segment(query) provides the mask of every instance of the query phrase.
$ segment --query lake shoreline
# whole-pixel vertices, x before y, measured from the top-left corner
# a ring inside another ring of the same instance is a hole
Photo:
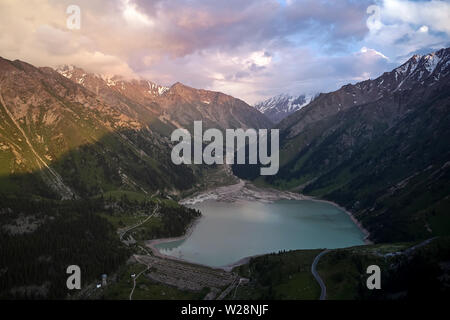
[[[233,268],[244,264],[248,262],[251,258],[263,255],[265,254],[262,254],[245,257],[235,262],[228,265],[222,266],[212,266],[204,264],[193,262],[180,258],[164,254],[159,251],[156,245],[163,243],[171,242],[176,241],[183,240],[189,237],[192,233],[196,226],[201,220],[202,216],[200,216],[193,221],[187,229],[184,235],[176,237],[166,238],[162,238],[144,241],[145,246],[150,249],[153,255],[160,258],[172,260],[190,264],[217,270],[222,270],[227,272],[231,272]]]
[[[203,191],[186,198],[180,200],[180,204],[187,205],[191,205],[208,200],[215,200],[223,202],[232,202],[242,200],[268,202],[272,202],[280,200],[309,200],[317,202],[321,202],[330,204],[345,212],[357,226],[365,235],[364,240],[365,244],[373,244],[373,242],[369,240],[370,236],[370,232],[362,226],[361,222],[359,222],[349,210],[332,201],[305,195],[289,191],[284,191],[272,188],[260,188],[244,180],[240,179],[238,184],[230,185]]]
[[[350,218],[358,227],[365,235],[364,241],[366,245],[369,245],[374,243],[370,240],[369,241],[370,236],[370,232],[366,229],[363,226],[354,216],[352,213],[345,208],[336,203],[335,202],[323,199],[319,199],[311,196],[306,200],[309,200],[317,202],[327,203],[332,205],[340,209],[346,213]],[[309,196],[304,196],[307,197]]]
[[[180,204],[189,206],[208,200],[215,200],[221,202],[235,202],[243,200],[250,201],[257,201],[265,203],[271,203],[280,200],[309,200],[309,197],[301,194],[288,191],[282,191],[272,188],[259,188],[250,183],[240,179],[238,183],[236,184],[215,188],[200,192],[189,197],[183,199],[179,201]]]
[[[183,199],[179,201],[180,204],[188,206],[209,200],[214,200],[222,202],[253,201],[258,201],[268,203],[280,200],[307,200],[326,203],[334,206],[345,212],[365,236],[364,239],[365,246],[373,243],[369,240],[370,234],[354,216],[351,212],[334,202],[288,191],[283,191],[271,188],[260,188],[240,179],[239,183],[231,185],[216,188],[200,192]],[[185,234],[178,237],[154,239],[145,242],[145,245],[150,248],[153,254],[161,258],[176,260],[205,267],[224,270],[229,272],[236,267],[248,263],[252,258],[271,253],[260,254],[244,257],[237,261],[224,266],[214,267],[192,262],[190,261],[161,253],[155,246],[159,244],[187,239],[190,236],[202,217],[202,216],[194,220],[186,230]]]
[[[196,226],[202,217],[198,217],[188,228],[186,232],[183,236],[168,238],[164,238],[156,239],[145,241],[145,246],[150,249],[153,255],[163,259],[168,259],[199,266],[206,267],[211,269],[222,270],[227,272],[231,272],[234,268],[248,263],[251,259],[271,253],[258,254],[244,257],[232,263],[222,266],[212,266],[204,264],[193,262],[180,258],[164,254],[159,251],[155,246],[159,244],[164,243],[176,241],[183,240],[189,237],[192,233]]]
[[[188,261],[171,256],[162,254],[155,246],[162,243],[172,242],[186,239],[187,238],[191,235],[196,226],[199,222],[201,220],[202,216],[201,216],[194,219],[187,228],[184,234],[180,236],[176,237],[163,238],[148,240],[144,242],[146,246],[146,247],[150,248],[153,254],[161,258],[167,258],[184,261],[188,262]]]

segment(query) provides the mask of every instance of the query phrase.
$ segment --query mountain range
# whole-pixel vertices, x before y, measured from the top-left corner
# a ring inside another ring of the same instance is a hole
[[[281,113],[291,113],[274,126],[280,130],[280,170],[276,176],[260,177],[254,166],[233,166],[233,172],[241,178],[253,180],[257,183],[300,192],[333,201],[346,208],[368,229],[374,241],[403,241],[447,233],[449,228],[450,122],[449,116],[450,96],[450,49],[446,48],[427,55],[415,55],[402,65],[376,78],[345,86],[333,92],[320,94],[303,106],[309,99],[303,95],[296,97],[282,95],[269,100],[255,108],[238,99],[222,93],[192,88],[180,83],[167,87],[142,79],[129,80],[118,76],[108,77],[87,72],[74,66],[63,66],[55,70],[47,67],[38,68],[21,61],[0,60],[0,193],[25,194],[64,199],[92,197],[117,190],[127,190],[151,195],[160,192],[175,194],[195,188],[201,179],[212,180],[203,166],[173,165],[170,159],[171,142],[169,137],[173,129],[180,127],[192,129],[193,120],[202,120],[205,127],[225,128],[272,128]],[[226,170],[216,175],[222,177]]]
[[[107,77],[86,72],[80,68],[65,65],[56,69],[59,73],[97,94],[109,104],[114,106],[125,114],[133,118],[153,122],[155,117],[161,122],[173,128],[177,127],[191,129],[194,120],[203,120],[205,127],[222,129],[231,128],[256,128],[267,127],[271,125],[270,121],[243,101],[222,93],[199,89],[195,89],[178,82],[170,87],[162,86],[147,80],[125,79],[119,76]],[[125,99],[133,103],[134,107],[127,106]]]
[[[0,58],[0,191],[12,194],[19,192],[66,199],[93,196],[109,191],[122,189],[151,194],[158,191],[173,193],[191,188],[198,182],[198,168],[174,165],[170,159],[170,133],[177,127],[191,128],[194,120],[203,120],[205,127],[231,128],[244,127],[260,128],[270,126],[271,122],[263,115],[243,101],[221,93],[196,89],[177,83],[168,88],[143,80],[126,80],[116,76],[110,78],[89,73],[75,66],[64,66],[56,70],[47,67],[37,68],[20,60],[12,61]]]
[[[346,85],[336,91],[320,95],[311,102],[276,125],[280,130],[280,169],[277,175],[263,178],[257,176],[257,170],[248,166],[234,166],[234,172],[242,177],[281,188],[294,190],[333,201],[350,210],[368,230],[375,241],[401,241],[428,237],[433,235],[446,234],[450,228],[450,114],[450,48],[421,56],[415,55],[399,67],[375,79]]]

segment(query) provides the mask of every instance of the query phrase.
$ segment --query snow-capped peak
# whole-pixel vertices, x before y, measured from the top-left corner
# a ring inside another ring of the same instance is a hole
[[[308,96],[304,94],[298,96],[294,96],[287,94],[283,93],[258,103],[253,106],[267,116],[271,120],[276,123],[280,121],[289,115],[296,111],[300,109],[311,101],[313,96]]]
[[[402,65],[392,71],[395,77],[395,81],[397,82],[395,91],[410,87],[411,84],[416,83],[424,83],[426,80],[430,86],[431,85],[442,76],[444,76],[449,72],[450,58],[449,49],[442,49],[436,52],[424,55],[415,55]]]
[[[109,76],[111,75],[86,73],[84,70],[73,65],[63,65],[57,67],[55,70],[65,77],[79,84],[86,86],[85,81],[102,81],[109,87],[116,90],[122,91],[132,87],[136,90],[144,90],[148,95],[155,96],[160,96],[170,89],[170,88],[156,84],[150,81],[141,79],[142,80],[134,79],[128,80],[121,76],[117,75]]]
[[[436,67],[441,60],[441,57],[438,56],[433,53],[432,54],[426,55],[424,58],[424,66],[430,74],[434,71]]]

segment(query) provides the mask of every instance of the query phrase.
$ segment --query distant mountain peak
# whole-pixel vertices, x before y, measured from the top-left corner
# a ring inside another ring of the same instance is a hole
[[[189,91],[193,91],[197,90],[184,84],[180,82],[177,82],[170,86],[169,90],[174,93],[179,93]]]
[[[307,104],[312,100],[312,96],[307,96],[303,94],[297,96],[293,96],[289,94],[285,93],[280,94],[260,102],[254,105],[256,109],[267,116],[271,121],[275,123],[279,122],[291,114],[300,109]]]
[[[397,76],[402,76],[403,78],[397,89],[400,89],[408,78],[415,81],[425,81],[431,77],[431,80],[438,80],[440,76],[445,76],[449,72],[450,58],[450,48],[445,49],[442,49],[435,52],[424,55],[413,55],[410,59],[400,66],[393,70],[396,80],[399,80]]]

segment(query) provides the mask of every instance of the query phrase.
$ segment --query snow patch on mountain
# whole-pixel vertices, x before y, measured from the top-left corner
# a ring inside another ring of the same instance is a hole
[[[57,68],[56,71],[65,77],[70,79],[71,78],[73,74],[74,66],[72,65],[62,65]]]
[[[407,89],[412,85],[418,82],[418,83],[422,84],[426,81],[428,82],[428,86],[435,84],[442,76],[446,76],[450,71],[449,68],[450,62],[449,49],[441,49],[441,50],[425,55],[415,55],[402,65],[399,67],[393,70],[396,82],[398,83],[394,91]]]
[[[439,56],[432,54],[430,54],[424,57],[425,62],[424,65],[424,66],[430,74],[431,73],[435,70],[435,69],[438,64],[441,60],[441,57],[437,57]]]

